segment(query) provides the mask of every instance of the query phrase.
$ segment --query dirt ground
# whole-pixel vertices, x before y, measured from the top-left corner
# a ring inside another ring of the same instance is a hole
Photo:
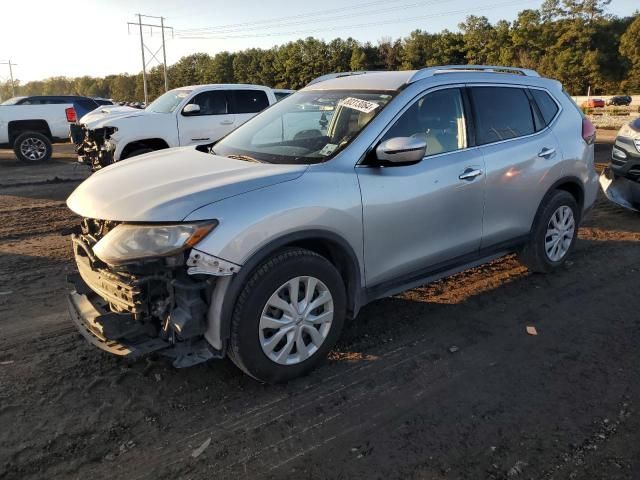
[[[367,306],[348,327],[328,363],[307,377],[283,386],[264,386],[242,374],[227,360],[177,371],[157,358],[130,364],[88,346],[67,320],[65,275],[73,270],[69,240],[60,233],[76,221],[63,202],[85,174],[64,145],[50,164],[39,166],[20,165],[8,151],[0,152],[0,479],[157,479],[280,478],[331,479],[374,478],[429,479],[640,479],[640,294],[640,216],[601,200],[581,230],[579,246],[566,266],[552,275],[531,275],[511,257]],[[612,135],[605,135],[597,147],[599,162],[606,162]],[[536,326],[538,336],[526,335],[526,326]]]

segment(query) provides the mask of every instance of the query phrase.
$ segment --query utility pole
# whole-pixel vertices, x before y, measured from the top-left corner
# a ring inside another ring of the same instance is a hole
[[[165,29],[170,29],[173,36],[173,28],[164,25],[164,17],[160,17],[140,14],[137,14],[138,22],[127,22],[129,33],[131,26],[137,26],[139,31],[141,52],[143,71],[143,80],[144,98],[145,104],[148,104],[147,69],[149,63],[154,60],[158,63],[163,65],[165,91],[168,91],[168,80],[166,58],[165,33]],[[149,35],[153,36],[153,28],[159,28],[161,31],[162,44],[157,50],[153,51],[146,45],[144,38],[143,27],[149,27]],[[160,19],[160,25],[147,23],[143,23],[142,18]],[[161,62],[157,56],[161,49],[164,57]],[[148,61],[146,60],[145,49],[151,56]]]
[[[15,87],[12,69],[12,66],[17,66],[17,64],[11,62],[10,58],[7,62],[0,62],[0,64],[9,66],[10,80],[11,82],[12,96],[15,96]]]

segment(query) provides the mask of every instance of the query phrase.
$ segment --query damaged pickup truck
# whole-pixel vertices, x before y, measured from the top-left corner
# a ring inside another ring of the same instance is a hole
[[[165,93],[143,110],[126,107],[105,107],[94,111],[81,118],[79,123],[70,127],[70,140],[75,144],[79,162],[89,165],[94,172],[114,162],[158,150],[178,146],[208,144],[218,140],[265,108],[277,102],[276,96],[271,88],[256,85],[213,84],[177,88]]]
[[[255,117],[212,146],[189,146],[154,152],[102,169],[83,182],[66,201],[69,208],[83,219],[72,238],[78,274],[71,278],[75,288],[68,297],[71,317],[85,338],[101,349],[130,358],[154,352],[171,357],[178,368],[226,355],[247,374],[266,382],[282,382],[308,372],[324,359],[339,337],[346,318],[354,318],[363,305],[514,252],[532,271],[549,272],[561,267],[573,250],[581,218],[592,207],[599,187],[594,164],[594,129],[556,82],[528,70],[475,66],[429,68],[419,71],[342,73],[320,78]]]
[[[603,191],[609,200],[625,208],[640,212],[640,116],[624,125],[617,134],[612,151],[612,156],[609,166],[601,173],[600,182]]]

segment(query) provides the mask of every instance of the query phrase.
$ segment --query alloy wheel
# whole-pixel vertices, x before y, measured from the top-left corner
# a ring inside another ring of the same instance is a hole
[[[572,209],[568,206],[564,205],[558,208],[551,217],[548,223],[547,230],[545,236],[545,251],[548,258],[552,261],[556,262],[561,260],[566,255],[570,248],[574,238],[575,228],[575,221]]]
[[[24,139],[20,145],[20,151],[25,158],[32,161],[40,161],[45,157],[47,149],[45,142],[38,138],[29,137]]]
[[[259,324],[259,338],[262,349],[266,356],[274,362],[283,365],[293,365],[303,362],[317,352],[326,339],[330,331],[334,316],[333,298],[327,286],[317,278],[310,276],[299,276],[288,281],[279,287],[268,300],[262,312]]]

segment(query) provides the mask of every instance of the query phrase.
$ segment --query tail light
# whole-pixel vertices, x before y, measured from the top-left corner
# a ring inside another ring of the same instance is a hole
[[[75,109],[73,107],[69,107],[65,109],[65,111],[66,117],[68,122],[73,123],[77,122],[77,117]]]
[[[595,142],[596,134],[596,129],[592,122],[587,118],[582,118],[582,137],[589,146]]]

